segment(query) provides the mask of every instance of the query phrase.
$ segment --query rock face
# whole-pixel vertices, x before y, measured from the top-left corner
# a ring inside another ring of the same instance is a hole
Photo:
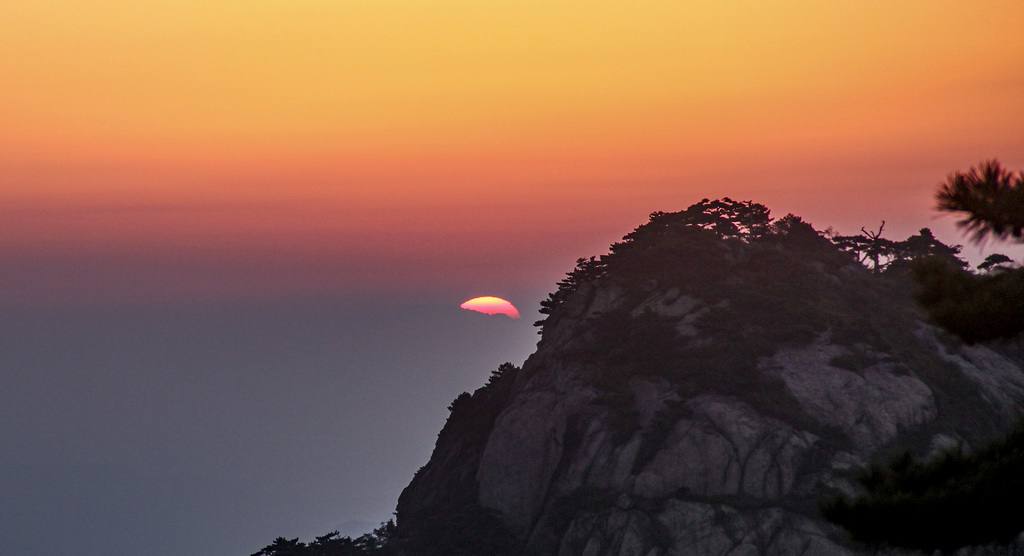
[[[520,369],[510,369],[474,394],[458,399],[430,461],[402,494],[397,511],[399,535],[423,538],[424,524],[441,514],[491,516],[515,546],[506,553],[570,556],[769,555],[827,555],[860,554],[839,529],[820,518],[817,509],[822,497],[858,492],[856,477],[869,463],[907,449],[921,455],[958,445],[968,449],[1012,427],[1024,409],[1024,371],[1019,353],[1007,348],[960,345],[918,319],[905,274],[870,272],[807,226],[727,235],[663,215],[636,231],[601,261],[583,261],[545,305],[549,312],[537,350]]]

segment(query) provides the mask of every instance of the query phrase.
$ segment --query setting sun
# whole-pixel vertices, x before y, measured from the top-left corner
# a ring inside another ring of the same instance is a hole
[[[511,318],[519,319],[520,315],[515,306],[510,302],[502,298],[490,296],[483,296],[468,300],[460,305],[461,308],[479,312],[491,315],[498,314],[503,314]]]

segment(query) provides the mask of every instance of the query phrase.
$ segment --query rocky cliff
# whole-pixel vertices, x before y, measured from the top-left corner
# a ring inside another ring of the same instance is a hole
[[[1015,425],[1024,408],[1024,371],[1019,350],[1006,346],[965,346],[923,322],[910,297],[911,286],[898,256],[885,268],[869,269],[795,216],[773,221],[759,204],[729,202],[717,205],[706,202],[679,213],[657,214],[599,259],[583,260],[543,305],[546,315],[538,348],[520,369],[504,365],[481,390],[457,398],[430,460],[404,491],[398,504],[398,533],[408,553],[582,555],[593,556],[855,554],[863,552],[817,513],[822,497],[858,491],[857,474],[871,462],[908,449],[921,456],[959,444],[968,449]]]

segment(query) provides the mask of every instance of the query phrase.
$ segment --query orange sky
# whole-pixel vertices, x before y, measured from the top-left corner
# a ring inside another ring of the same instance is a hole
[[[533,279],[546,288],[580,256],[594,254],[644,220],[651,210],[678,210],[704,197],[749,198],[847,232],[886,218],[894,232],[910,233],[931,222],[931,192],[945,174],[995,156],[1014,169],[1024,168],[1024,9],[1020,0],[961,2],[681,1],[619,2],[344,0],[268,1],[6,0],[0,25],[0,254],[15,272],[0,282],[9,297],[224,296],[383,288],[427,289],[443,282],[478,292],[482,283],[504,288]]]

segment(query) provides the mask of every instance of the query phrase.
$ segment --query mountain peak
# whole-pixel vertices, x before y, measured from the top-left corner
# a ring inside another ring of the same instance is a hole
[[[957,249],[939,244],[929,232],[895,243],[883,254],[865,252],[873,245],[824,235],[794,215],[774,220],[762,204],[724,200],[701,202],[679,213],[656,213],[603,256],[581,260],[543,304],[542,341],[521,369],[508,367],[485,387],[456,401],[431,459],[403,493],[398,506],[398,540],[410,554],[666,555],[671,554],[856,554],[839,529],[820,518],[816,507],[823,496],[856,493],[856,476],[872,459],[901,448],[923,453],[953,444],[971,447],[1008,429],[1024,407],[1024,379],[1020,354],[958,343],[924,322],[912,300],[905,262],[924,253],[954,257]]]

